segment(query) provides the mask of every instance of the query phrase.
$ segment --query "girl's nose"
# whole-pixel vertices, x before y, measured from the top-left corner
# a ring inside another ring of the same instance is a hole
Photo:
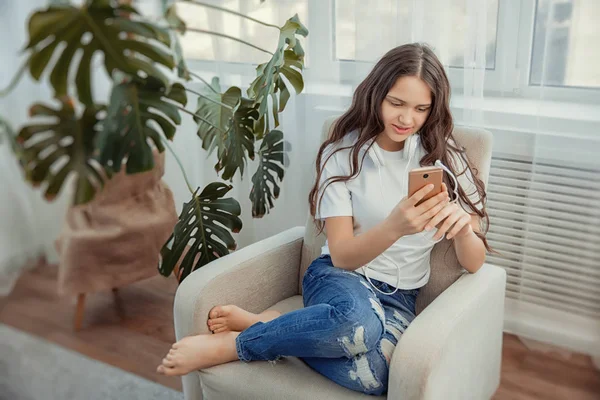
[[[410,111],[406,111],[399,114],[398,119],[399,123],[404,126],[412,126],[413,119]]]

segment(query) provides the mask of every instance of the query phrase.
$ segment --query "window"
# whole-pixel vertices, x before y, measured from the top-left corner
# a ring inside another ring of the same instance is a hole
[[[535,15],[535,22],[529,84],[543,86],[600,88],[600,30],[597,26],[600,13],[600,2],[596,0],[537,0]]]
[[[235,15],[189,3],[179,2],[177,6],[178,15],[183,19],[189,28],[203,29],[228,35],[246,41],[271,52],[276,48],[278,39],[278,31],[272,27],[268,27]],[[260,64],[265,62],[270,58],[269,54],[230,39],[218,37],[204,33],[189,31],[180,39],[184,55],[187,59],[218,61],[235,63]],[[220,7],[229,9],[270,24],[281,26],[292,16],[297,13],[302,23],[307,26],[307,0],[288,0],[266,1],[262,3],[258,0],[225,0],[209,2]]]
[[[600,96],[600,31],[595,27],[600,15],[600,0],[275,0],[204,0],[210,3],[280,26],[296,12],[311,33],[302,43],[306,51],[305,81],[318,84],[338,83],[351,86],[367,75],[373,65],[387,50],[402,43],[421,41],[431,44],[444,65],[455,93],[501,93],[510,97],[539,98],[567,101],[599,103]],[[270,55],[232,40],[190,31],[182,39],[182,47],[191,69],[213,71],[217,60],[220,72],[250,79],[255,76],[254,65],[265,62]],[[206,29],[239,38],[269,51],[276,47],[277,30],[234,15],[184,2],[177,2],[178,12],[190,28]]]
[[[444,7],[434,9],[435,2],[422,2],[387,0],[380,0],[375,3],[361,0],[336,0],[335,5],[334,25],[335,59],[342,61],[376,61],[382,48],[391,48],[401,43],[412,42],[415,34],[429,44],[433,46],[444,64],[450,67],[461,68],[464,64],[464,38],[467,34],[466,30],[469,25],[467,7],[477,8],[479,5],[461,0],[451,0],[443,3]],[[485,13],[486,49],[486,69],[494,69],[496,62],[496,48],[498,20],[498,0],[488,0]],[[452,32],[453,38],[449,38],[448,32]]]

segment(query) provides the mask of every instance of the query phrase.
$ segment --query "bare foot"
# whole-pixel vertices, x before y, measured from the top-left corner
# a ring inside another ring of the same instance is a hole
[[[157,368],[158,373],[169,376],[177,376],[184,375],[190,372],[237,360],[236,339],[239,334],[238,332],[228,332],[214,335],[206,334],[186,337],[175,343]]]
[[[207,322],[209,329],[214,333],[219,333],[229,331],[241,332],[254,324],[258,322],[268,322],[282,315],[278,312],[273,310],[267,310],[260,314],[255,314],[242,309],[234,305],[225,305],[223,306],[215,306],[209,313],[209,318]]]

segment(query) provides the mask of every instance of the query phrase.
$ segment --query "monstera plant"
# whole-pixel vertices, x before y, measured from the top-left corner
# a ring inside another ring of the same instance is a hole
[[[64,1],[55,1],[45,9],[34,12],[28,22],[29,40],[25,47],[26,61],[3,95],[10,91],[26,71],[37,81],[47,77],[55,95],[54,104],[33,104],[29,115],[40,120],[22,127],[16,135],[15,150],[29,183],[42,186],[46,199],[51,200],[59,194],[69,176],[75,176],[73,205],[91,201],[108,179],[122,168],[130,175],[154,168],[153,149],[163,152],[175,135],[183,117],[192,118],[197,125],[197,134],[207,155],[216,152],[218,161],[214,167],[223,181],[232,181],[237,172],[243,176],[248,167],[248,161],[258,157],[258,166],[252,177],[251,201],[253,218],[263,217],[273,207],[280,190],[279,185],[284,176],[284,135],[278,128],[280,114],[285,108],[292,89],[299,94],[303,89],[304,52],[299,39],[309,33],[296,16],[290,18],[281,28],[211,4],[188,0],[192,4],[234,14],[273,28],[280,38],[273,52],[262,49],[271,56],[256,68],[257,76],[245,93],[238,87],[222,88],[216,77],[210,83],[188,70],[178,38],[187,32],[213,34],[260,48],[244,40],[196,27],[188,27],[177,14],[177,2],[162,0],[165,16],[159,20],[146,18],[134,7],[135,2],[123,0],[88,0],[77,6]],[[233,186],[222,182],[214,182],[194,190],[188,182],[191,199],[186,203],[170,238],[161,250],[162,260],[158,268],[161,274],[169,276],[179,262],[178,280],[182,280],[194,270],[234,250],[237,245],[232,235],[242,229],[240,205],[236,199],[225,197]],[[99,66],[114,81],[109,99],[101,99],[94,93],[93,74]],[[195,79],[203,82],[203,89],[195,92],[186,86]],[[186,108],[189,95],[198,98],[194,111]],[[1,129],[9,126],[0,120]]]
[[[1,116],[0,117],[0,143],[1,145],[6,136],[7,139],[12,141],[14,134],[12,131],[11,125]]]

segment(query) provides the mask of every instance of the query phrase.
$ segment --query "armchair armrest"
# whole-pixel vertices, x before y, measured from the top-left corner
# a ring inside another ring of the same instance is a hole
[[[177,340],[189,335],[209,333],[206,323],[210,309],[218,304],[237,304],[252,312],[261,312],[279,301],[298,293],[299,268],[305,227],[295,227],[279,234],[253,244],[214,261],[190,274],[178,287],[175,298],[174,309],[175,332]],[[181,377],[185,400],[203,400],[200,377],[196,371]]]
[[[490,399],[499,385],[502,347],[506,272],[501,268],[486,264],[476,273],[464,275],[441,294],[415,319],[400,339],[391,361],[388,399]]]
[[[206,324],[210,308],[220,304],[236,304],[251,312],[261,312],[279,301],[298,293],[299,270],[304,232],[304,227],[296,227],[255,243],[214,261],[190,274],[177,289],[174,305],[175,334],[178,340],[186,336],[210,332]]]

